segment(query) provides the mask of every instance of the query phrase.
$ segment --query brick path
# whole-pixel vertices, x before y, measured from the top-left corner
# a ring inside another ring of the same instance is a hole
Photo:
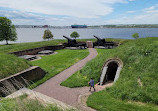
[[[75,64],[70,67],[57,75],[44,83],[41,85],[35,88],[34,90],[41,93],[54,98],[65,103],[70,105],[75,106],[78,104],[78,99],[80,95],[85,95],[83,94],[89,93],[89,87],[75,88],[71,88],[60,86],[60,83],[67,79],[69,77],[77,71],[81,69],[86,63],[96,57],[98,53],[97,52],[94,48],[90,48],[88,49],[90,53],[87,57]],[[96,91],[98,91],[102,89],[103,88],[97,87],[96,86]]]

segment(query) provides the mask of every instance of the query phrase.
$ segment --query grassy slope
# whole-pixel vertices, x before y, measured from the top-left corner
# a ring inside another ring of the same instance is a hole
[[[54,55],[47,56],[43,56],[41,60],[32,62],[28,62],[27,60],[21,59],[13,55],[8,54],[6,54],[10,52],[23,50],[33,48],[46,46],[53,45],[57,45],[62,43],[66,41],[64,40],[55,40],[51,41],[38,42],[30,43],[24,43],[8,45],[0,45],[0,79],[16,73],[25,69],[31,66],[31,64],[34,65],[38,65],[40,66],[47,71],[48,71],[48,74],[41,80],[36,83],[36,85],[43,83],[45,81],[63,70],[82,59],[88,55],[88,50],[57,50],[58,54]],[[26,101],[22,101],[18,99],[18,101],[14,99],[4,100],[0,102],[0,111],[10,111],[14,110],[19,111],[27,110],[32,111],[62,111],[61,109],[53,106],[44,106],[37,101],[28,100]],[[81,41],[87,41],[85,40],[78,40]],[[33,86],[34,88],[35,86],[35,85]]]
[[[119,80],[115,83],[113,87],[109,88],[105,91],[101,92],[102,95],[104,95],[105,99],[107,94],[112,95],[112,97],[122,100],[128,100],[146,102],[157,104],[158,104],[158,81],[158,67],[157,69],[158,63],[158,38],[142,38],[142,39],[126,41],[127,42],[123,45],[115,49],[109,50],[98,50],[99,54],[95,59],[90,62],[81,70],[76,73],[67,80],[66,81],[62,83],[62,85],[70,87],[75,87],[86,86],[88,81],[91,77],[95,78],[96,83],[99,79],[101,72],[101,68],[103,64],[108,58],[112,58],[117,57],[121,59],[124,63],[124,66],[122,71],[121,72]],[[94,105],[90,104],[92,101],[97,104],[97,100],[95,100],[89,99],[89,106],[93,106]],[[139,77],[143,85],[143,87],[140,86],[138,82],[137,82]],[[102,109],[101,107],[100,110]]]
[[[36,100],[31,100],[25,97],[28,97],[24,95],[25,96],[20,96],[19,98],[11,99],[4,99],[0,101],[0,111],[63,111],[58,105],[58,107],[54,105],[48,105],[44,104],[44,105],[40,102]],[[69,111],[74,111],[70,109],[71,110],[66,110]]]
[[[65,42],[65,40],[50,40],[52,41],[48,41],[36,42],[25,43],[21,43],[6,45],[0,45],[0,53],[7,53],[17,51],[21,51],[22,50],[34,48],[39,47],[48,46],[53,45],[57,45]]]
[[[87,105],[93,108],[98,110],[99,111],[158,111],[158,106],[151,104],[144,104],[139,102],[127,101],[123,101],[119,99],[117,99],[115,98],[105,91],[100,91],[102,92],[93,93],[95,94],[90,95],[87,101]]]
[[[41,60],[36,61],[32,61],[29,63],[36,66],[40,66],[43,69],[49,73],[42,79],[34,84],[35,86],[40,84],[44,82],[57,74],[69,67],[75,63],[79,61],[87,56],[88,56],[89,53],[88,50],[70,50],[67,49],[63,50],[57,50],[58,54],[47,56],[43,56]]]
[[[52,40],[50,41],[35,42],[25,43],[21,43],[6,45],[0,45],[0,79],[2,79],[3,78],[11,75],[26,69],[30,67],[30,65],[27,60],[21,59],[13,55],[6,54],[8,53],[16,51],[19,51],[33,48],[46,46],[57,45],[61,44],[67,41],[65,40]],[[86,41],[89,39],[84,39],[86,40],[76,40],[79,41]]]
[[[64,42],[64,40],[55,40],[51,41],[47,41],[39,42],[26,43],[22,43],[7,45],[0,45],[0,79],[2,79],[3,78],[11,75],[21,71],[30,67],[30,65],[27,60],[21,59],[13,55],[8,54],[6,54],[10,52],[23,50],[33,48],[45,46],[52,45],[56,45]]]
[[[104,55],[105,51],[107,54],[107,51],[111,51],[108,49],[103,49],[97,50],[98,52],[98,56],[94,59],[87,63],[85,67],[79,71],[78,71],[65,81],[61,83],[62,86],[71,87],[69,88],[80,87],[86,86],[89,84],[87,84],[90,78],[93,77],[95,81],[95,83],[97,83],[99,79],[100,75],[101,68],[107,58],[105,57],[108,57]],[[107,41],[111,41],[120,43],[120,44],[128,42],[128,40],[122,39],[107,39]]]
[[[67,40],[65,39],[61,40],[63,39],[58,40],[58,39],[54,40],[46,41],[36,42],[22,43],[13,44],[7,45],[0,45],[0,53],[7,53],[17,51],[21,51],[22,50],[34,48],[48,46],[57,45],[67,42]],[[80,39],[76,40],[80,42],[81,41],[89,41],[87,40],[95,41],[95,39]]]
[[[56,39],[56,40],[45,41],[37,42],[22,43],[21,43],[6,45],[0,45],[0,53],[7,53],[17,51],[21,51],[22,50],[34,48],[48,46],[57,45],[67,42],[67,40],[65,39],[59,39],[61,40]],[[89,40],[94,41],[96,40],[94,39],[77,39],[78,42],[83,41],[81,42],[85,41],[85,42]]]
[[[30,66],[27,61],[16,57],[17,56],[6,54],[4,54],[0,53],[0,79],[4,78],[5,77],[9,76],[16,73],[28,68],[29,66],[30,68]]]
[[[98,56],[94,59],[87,63],[85,67],[79,71],[78,71],[66,80],[60,84],[63,86],[70,87],[70,88],[79,87],[87,86],[89,84],[87,84],[90,78],[93,77],[96,84],[98,81],[100,76],[101,70],[101,68],[107,58],[108,57],[104,55],[108,55],[104,53],[106,52],[107,53],[111,53],[106,51],[111,51],[111,48],[110,50],[108,49],[99,49],[97,50],[98,52]],[[122,44],[123,43],[129,42],[127,41],[129,40],[121,39],[107,39],[108,41],[112,41],[117,42]]]

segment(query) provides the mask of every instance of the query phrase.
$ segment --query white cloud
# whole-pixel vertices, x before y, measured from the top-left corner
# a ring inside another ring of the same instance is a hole
[[[60,26],[74,24],[76,23],[81,24],[93,25],[114,24],[133,24],[154,23],[158,23],[157,19],[158,17],[158,12],[157,7],[158,9],[158,4],[155,5],[142,10],[138,10],[137,15],[134,15],[136,11],[131,10],[124,13],[126,14],[128,13],[132,13],[130,16],[118,17],[117,18],[108,20],[108,17],[99,17],[101,16],[105,16],[113,12],[113,4],[118,3],[127,3],[130,1],[135,1],[133,0],[0,0],[0,7],[6,7],[14,9],[14,11],[12,10],[0,10],[0,16],[4,16],[8,17],[12,20],[14,24],[24,24],[45,25],[43,24],[55,25]],[[61,15],[61,17],[57,16],[54,15]],[[139,14],[138,16],[138,12],[142,12]],[[31,12],[36,12],[34,13]],[[38,14],[35,13],[40,13]]]
[[[135,13],[135,11],[128,11],[125,13]]]
[[[158,13],[158,4],[155,5],[144,9],[142,10],[146,13]]]
[[[40,16],[33,14],[19,11],[14,11],[16,10],[13,11],[9,10],[11,11],[1,10],[0,9],[0,14],[3,16],[10,18],[15,18],[13,19],[18,18],[22,18],[26,19],[39,18],[40,20]]]
[[[146,13],[158,13],[158,10],[149,10],[151,11],[146,11]]]
[[[142,10],[146,12],[156,10],[157,7],[158,9],[158,4],[155,5],[144,9]]]
[[[30,12],[41,13],[51,15],[63,15],[76,17],[83,18],[96,18],[100,16],[104,16],[109,14],[112,13],[113,9],[111,6],[111,4],[118,3],[125,3],[128,1],[126,0],[1,0],[0,2],[0,6],[2,7],[6,7],[15,9],[26,12]]]
[[[158,8],[158,4],[155,5],[147,8],[146,8],[139,12],[143,12],[141,14],[128,17],[124,16],[126,17],[122,17],[118,19],[114,19],[106,21],[107,24],[158,24],[158,19],[157,21],[158,15],[158,10],[155,9]],[[133,11],[128,11],[128,13],[131,12],[129,13],[133,13]]]
[[[115,19],[107,21],[106,23],[111,24],[153,24],[158,23],[157,21],[158,15],[158,14],[156,14],[151,16],[149,15],[144,15],[136,16],[129,18],[131,17],[124,17],[119,19]]]
[[[11,11],[0,10],[0,16],[4,16],[10,18],[12,20],[13,24],[18,25],[31,25],[29,24],[36,25],[40,25],[51,24],[49,25],[53,24],[58,25],[64,25],[60,22],[64,20],[61,18],[56,18],[51,16],[49,17],[39,15],[31,13],[29,13],[18,11],[13,11],[9,10]]]

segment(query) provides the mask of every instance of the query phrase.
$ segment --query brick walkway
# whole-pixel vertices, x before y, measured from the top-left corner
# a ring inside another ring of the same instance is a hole
[[[44,83],[41,85],[35,88],[34,90],[41,93],[54,98],[65,103],[70,105],[75,106],[78,104],[78,99],[80,95],[85,95],[83,94],[89,93],[89,87],[75,88],[69,88],[61,86],[60,87],[60,83],[67,79],[69,77],[77,71],[81,69],[86,63],[96,57],[98,53],[97,52],[95,49],[91,48],[89,48],[89,50],[90,54],[87,57],[75,64],[70,67],[57,75]],[[100,87],[96,88],[96,91],[102,90],[99,88]]]

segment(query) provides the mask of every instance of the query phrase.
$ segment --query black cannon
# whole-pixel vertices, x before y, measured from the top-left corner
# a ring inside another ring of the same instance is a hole
[[[67,46],[70,47],[75,47],[76,45],[77,44],[75,39],[72,39],[68,37],[64,36],[62,36],[68,40]]]
[[[74,39],[68,38],[70,37],[62,36],[68,40],[68,43],[64,44],[66,48],[67,47],[78,47],[83,49],[84,48],[85,50],[86,46],[86,43],[82,42],[76,42],[76,40]]]
[[[94,35],[94,36],[97,40],[97,44],[98,46],[102,46],[106,43],[105,39],[101,38],[98,37]]]
[[[113,42],[107,42],[104,38],[100,38],[94,35],[94,36],[97,40],[98,41],[94,43],[94,46],[101,46],[109,48],[112,48],[117,45]]]

